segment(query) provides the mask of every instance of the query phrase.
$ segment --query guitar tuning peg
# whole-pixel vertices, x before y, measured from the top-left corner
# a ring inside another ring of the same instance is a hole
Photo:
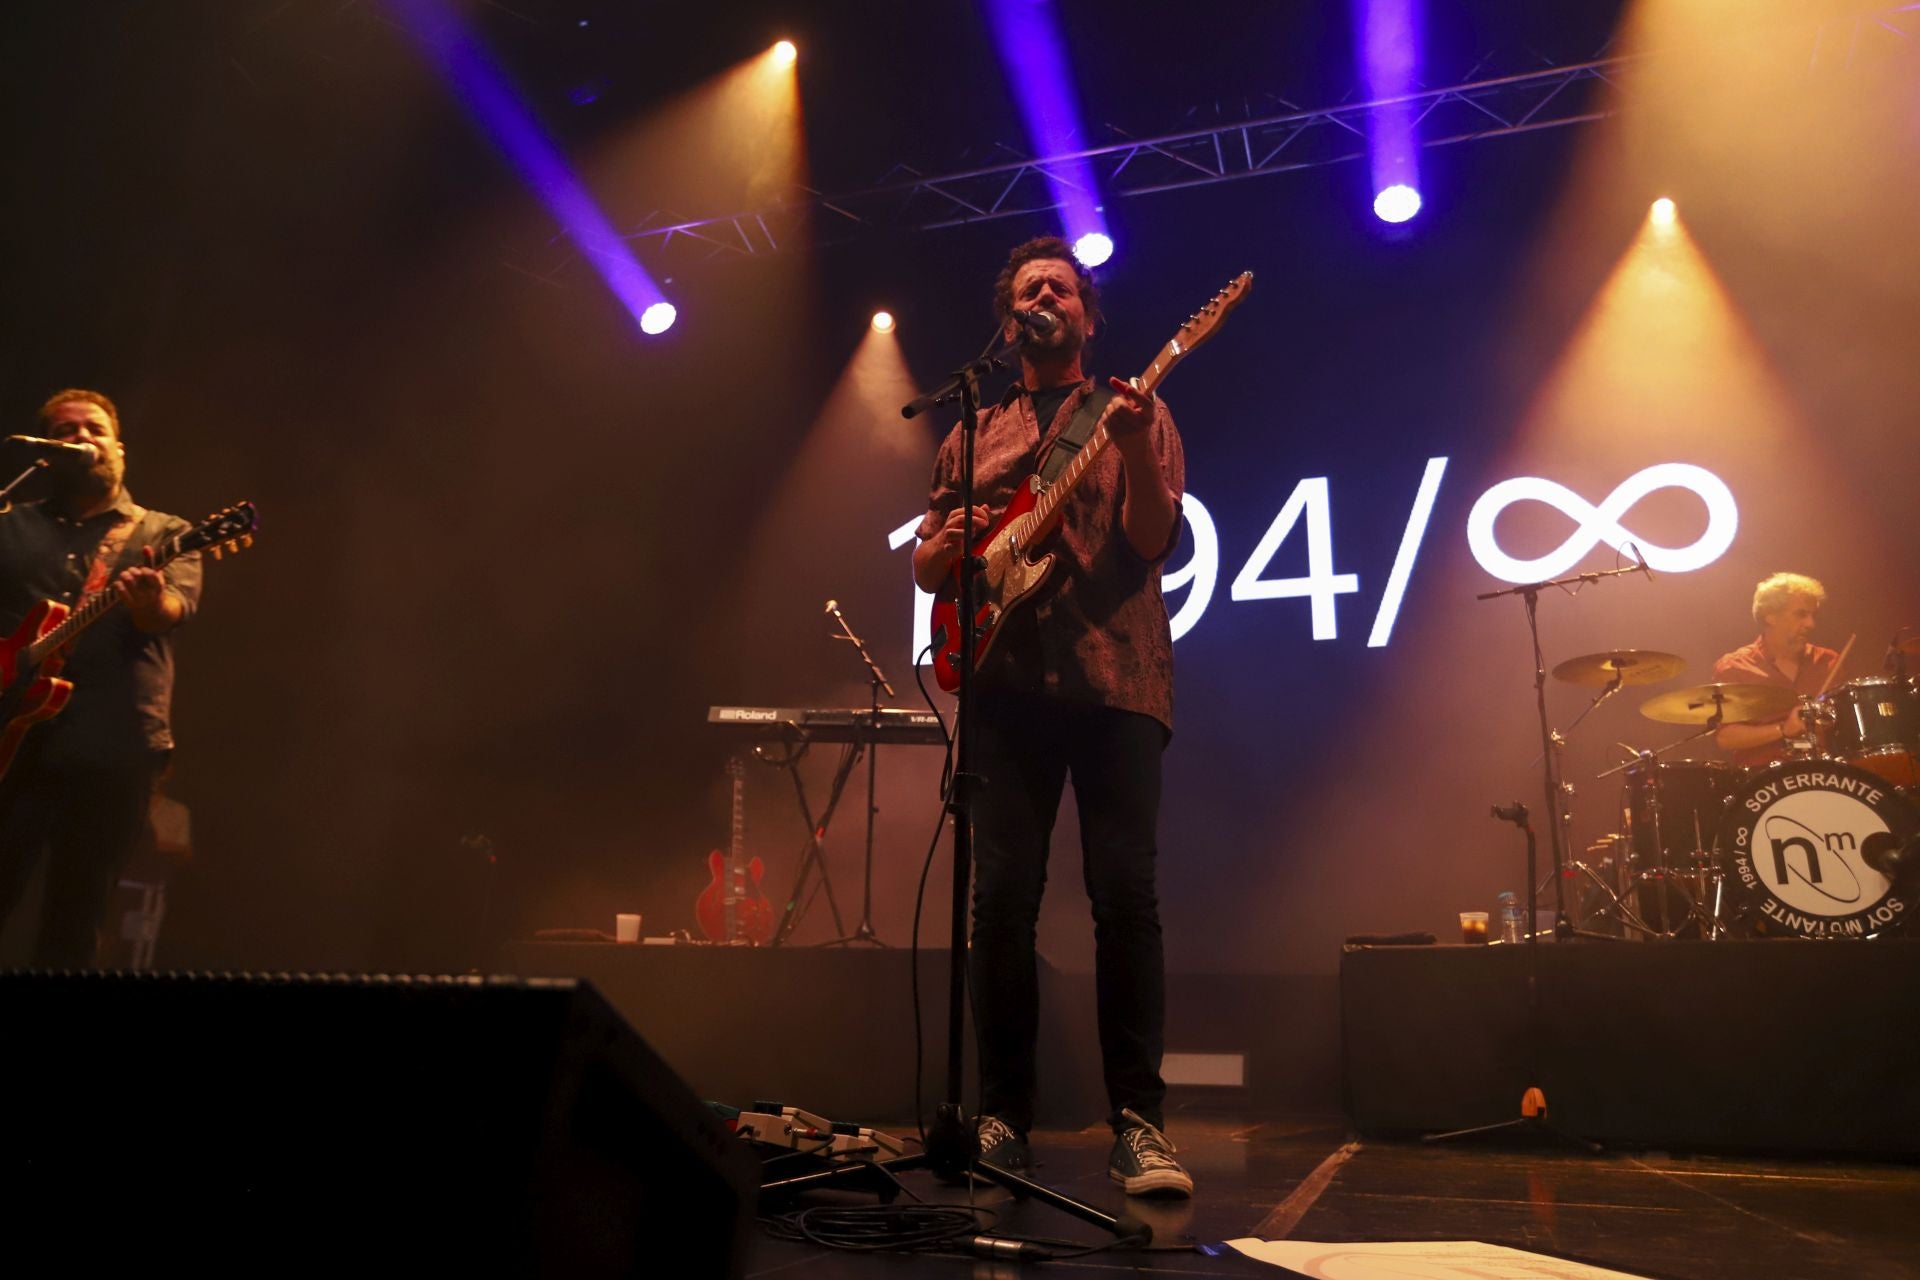
[[[242,536],[240,542],[242,547],[252,547],[254,540],[253,534],[249,533]]]
[[[213,544],[206,549],[208,553],[214,560],[218,561],[223,558],[223,544]]]

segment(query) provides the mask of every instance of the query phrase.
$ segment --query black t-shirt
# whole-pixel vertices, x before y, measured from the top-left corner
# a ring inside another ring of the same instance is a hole
[[[115,605],[72,642],[62,676],[75,684],[69,703],[61,713],[33,731],[46,751],[99,763],[120,762],[143,750],[171,748],[170,710],[173,679],[172,634],[154,636],[138,630],[124,606]],[[113,509],[79,522],[43,503],[18,504],[0,516],[0,635],[11,635],[36,603],[49,599],[72,607],[82,600],[90,570],[105,536],[118,525],[132,521],[131,535],[108,568],[113,573],[141,561],[141,547],[191,527],[177,517],[147,512],[123,492]],[[198,607],[202,577],[200,555],[180,556],[163,570],[164,577],[185,603],[188,619]]]

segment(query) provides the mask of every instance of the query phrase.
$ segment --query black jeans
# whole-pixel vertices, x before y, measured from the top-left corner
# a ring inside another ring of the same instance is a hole
[[[97,964],[98,932],[119,875],[147,827],[153,786],[169,753],[139,749],[115,762],[68,758],[56,748],[50,751],[30,733],[0,788],[0,923],[10,917],[42,856],[48,859],[41,916],[30,963],[43,968],[89,968]]]
[[[1035,940],[1050,841],[1066,778],[1072,776],[1081,826],[1084,880],[1095,919],[1097,1014],[1106,1088],[1116,1129],[1122,1107],[1158,1126],[1162,1124],[1165,983],[1162,939],[1155,892],[1156,832],[1166,731],[1158,721],[1142,714],[1001,691],[983,691],[976,703],[972,766],[984,781],[974,808],[975,865],[971,963],[983,1109],[1025,1134],[1033,1122],[1038,995]]]

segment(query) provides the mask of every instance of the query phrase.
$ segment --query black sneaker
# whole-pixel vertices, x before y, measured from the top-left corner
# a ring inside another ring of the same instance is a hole
[[[980,1150],[980,1159],[1007,1171],[1023,1174],[1031,1170],[1033,1161],[1028,1140],[997,1116],[983,1115],[976,1119],[976,1133]]]
[[[1192,1193],[1193,1180],[1174,1157],[1175,1149],[1162,1132],[1130,1110],[1123,1110],[1121,1114],[1127,1125],[1118,1132],[1109,1162],[1109,1177],[1121,1184],[1127,1194],[1185,1197]]]

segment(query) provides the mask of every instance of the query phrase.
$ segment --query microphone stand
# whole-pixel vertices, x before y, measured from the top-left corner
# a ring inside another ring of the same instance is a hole
[[[1549,1119],[1546,1095],[1540,1086],[1538,960],[1539,933],[1530,920],[1525,939],[1525,954],[1527,1077],[1529,1082],[1523,1093],[1518,1118],[1423,1136],[1424,1143],[1435,1144],[1462,1138],[1515,1131],[1550,1138],[1585,1148],[1591,1154],[1600,1154],[1604,1149],[1598,1144],[1556,1127]],[[1509,807],[1492,806],[1492,817],[1515,824],[1524,834],[1526,843],[1526,875],[1529,886],[1536,885],[1536,839],[1526,806],[1517,800]]]
[[[1547,674],[1539,636],[1537,606],[1541,591],[1576,583],[1587,584],[1604,579],[1645,571],[1643,564],[1623,568],[1577,574],[1550,581],[1527,584],[1479,594],[1475,598],[1482,601],[1517,595],[1524,599],[1536,667],[1535,690],[1542,749],[1542,759],[1555,893],[1555,933],[1557,937],[1588,936],[1602,940],[1606,935],[1576,931],[1566,912],[1561,798],[1563,785],[1556,753],[1555,734],[1549,722],[1545,696]],[[1538,919],[1538,883],[1528,883],[1529,933]]]
[[[50,464],[45,458],[36,458],[26,469],[0,489],[0,515],[10,511],[12,505],[10,495],[31,477],[41,470],[48,468]]]
[[[868,744],[868,784],[862,917],[854,933],[831,941],[828,945],[862,943],[886,947],[873,928],[871,914],[875,821],[878,812],[875,796],[880,719],[880,694],[883,689],[890,700],[897,695],[863,641],[852,630],[836,600],[828,600],[826,609],[837,621],[841,632],[833,637],[851,643],[867,668],[870,678],[870,702],[867,733],[872,737]]]
[[[927,1131],[925,1153],[886,1162],[889,1171],[927,1167],[944,1179],[985,1178],[1020,1198],[1032,1198],[1112,1233],[1118,1241],[1142,1247],[1151,1242],[1151,1228],[1131,1216],[1113,1216],[981,1158],[976,1131],[966,1116],[963,1102],[968,908],[973,848],[972,813],[975,788],[982,781],[971,774],[971,734],[977,630],[974,605],[974,583],[982,564],[971,552],[972,533],[969,514],[962,524],[965,536],[958,574],[959,663],[953,773],[947,807],[953,826],[953,857],[946,1092]],[[930,408],[960,400],[961,450],[959,509],[970,514],[973,506],[974,446],[978,422],[980,377],[1006,366],[1001,333],[998,327],[979,357],[954,372],[943,384],[902,407],[902,416],[910,419]],[[935,647],[949,643],[946,636],[934,635]]]

